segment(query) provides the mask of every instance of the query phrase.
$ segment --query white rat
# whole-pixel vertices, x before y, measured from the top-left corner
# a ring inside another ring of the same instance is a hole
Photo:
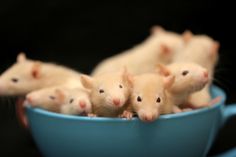
[[[173,104],[177,106],[183,106],[183,105],[187,100],[190,95],[195,92],[202,90],[206,85],[209,81],[208,70],[197,64],[193,63],[183,62],[184,63],[179,62],[181,63],[173,63],[166,66],[159,64],[158,66],[158,70],[161,75],[166,76],[172,75],[175,76],[175,80],[171,87],[169,88],[168,93],[168,101]],[[173,111],[178,113],[178,110]]]
[[[0,77],[0,95],[24,95],[34,90],[39,89],[45,87],[50,87],[60,85],[64,85],[68,87],[82,87],[80,80],[80,73],[77,72],[66,67],[50,63],[46,63],[38,61],[27,59],[24,53],[20,53],[17,57],[17,62],[4,72]]]
[[[177,54],[174,59],[174,62],[183,62],[187,61],[189,62],[193,62],[202,66],[208,70],[210,79],[209,83],[208,83],[204,89],[198,92],[191,95],[189,99],[189,102],[192,106],[197,108],[206,106],[210,102],[211,98],[209,90],[210,83],[211,84],[214,73],[214,69],[218,61],[219,55],[218,57],[219,42],[215,41],[211,38],[209,36],[203,35],[194,35],[194,37],[190,31],[186,31],[183,36],[184,36],[184,39],[188,41],[188,43],[184,49],[183,50],[183,51]]]
[[[53,87],[45,88],[31,92],[26,96],[26,100],[28,104],[34,107],[39,107],[50,111],[63,113],[66,114],[75,114],[73,115],[84,113],[91,113],[91,109],[92,107],[91,103],[89,99],[89,91],[85,89],[81,88],[68,88],[60,86],[55,86],[57,87]]]
[[[137,113],[138,116],[142,121],[147,122],[151,122],[155,120],[159,117],[160,114],[163,114],[172,113],[173,109],[173,108],[172,104],[168,103],[167,104],[167,99],[166,90],[171,87],[174,81],[174,77],[173,76],[163,77],[162,76],[157,74],[158,73],[147,73],[143,74],[134,76],[131,76],[130,80],[132,83],[132,92],[130,97],[128,109],[124,111],[122,116],[120,117],[125,117],[129,119],[132,117],[132,113],[130,116],[130,111],[133,112]]]
[[[85,88],[89,89],[91,91],[90,96],[91,103],[93,104],[93,114],[98,115],[96,116],[111,117],[115,117],[122,113],[124,109],[126,106],[126,101],[128,100],[130,93],[130,85],[128,77],[128,73],[125,69],[121,72],[113,72],[104,74],[99,76],[93,77],[85,75],[81,75],[81,82]]]
[[[98,64],[94,69],[92,73],[92,76],[96,76],[101,74],[119,70],[126,66],[132,74],[138,74],[152,71],[155,67],[157,63],[161,63],[165,64],[170,62],[172,58],[173,54],[182,49],[185,45],[182,36],[176,33],[171,32],[167,31],[162,28],[158,26],[152,28],[152,33],[145,41],[138,45],[132,48],[114,56],[108,58]]]

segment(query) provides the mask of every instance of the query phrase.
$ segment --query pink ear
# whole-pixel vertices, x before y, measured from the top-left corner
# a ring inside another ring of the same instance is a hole
[[[162,75],[165,76],[169,76],[171,73],[167,67],[162,64],[158,63],[160,64],[157,64],[157,72]]]
[[[165,55],[166,54],[170,54],[171,53],[171,49],[166,45],[164,44],[160,44],[160,49],[161,53]]]
[[[58,102],[58,104],[63,104],[65,100],[65,96],[64,92],[60,89],[55,89],[56,99]]]
[[[164,85],[165,89],[169,89],[173,84],[175,80],[175,76],[171,75],[164,77]]]
[[[24,52],[20,52],[17,57],[17,62],[24,62],[26,60],[26,56]]]
[[[182,37],[183,35],[183,40],[187,43],[188,42],[192,39],[193,35],[191,31],[190,30],[187,30],[183,33]]]
[[[32,67],[31,74],[33,77],[33,78],[38,79],[40,77],[41,63],[37,61],[38,62],[33,63]]]
[[[161,33],[165,32],[165,29],[162,27],[158,25],[156,26],[152,26],[150,30],[150,31],[152,34],[157,33]]]
[[[214,42],[211,49],[211,54],[213,54],[213,55],[217,53],[218,53],[220,47],[220,43],[218,41],[214,41]]]
[[[80,79],[82,84],[84,87],[84,88],[88,89],[92,89],[93,88],[94,80],[93,78],[87,75],[81,75]]]

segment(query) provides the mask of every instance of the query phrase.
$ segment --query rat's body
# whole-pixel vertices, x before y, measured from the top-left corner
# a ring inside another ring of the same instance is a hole
[[[192,36],[191,33],[187,32],[189,35],[187,36],[191,36],[188,40],[188,44],[186,46],[184,50],[175,57],[174,62],[183,62],[187,61],[189,62],[193,62],[200,65],[208,70],[210,78],[211,79],[213,78],[214,73],[214,69],[217,63],[218,59],[218,53],[219,43],[215,41],[209,37],[204,35],[198,35]],[[204,88],[200,91],[191,95],[189,99],[189,103],[194,107],[198,107],[205,106],[210,102],[211,98],[209,90],[209,87],[211,83],[211,80],[210,80],[206,87]]]
[[[90,96],[91,103],[93,104],[93,113],[98,116],[112,117],[116,117],[123,112],[124,109],[126,105],[126,102],[129,96],[130,92],[130,87],[128,79],[128,75],[126,71],[122,71],[124,72],[115,72],[109,73],[94,77],[92,77],[84,75],[81,76],[81,81],[85,88],[89,89],[91,91]]]
[[[143,121],[147,122],[151,122],[158,118],[160,114],[163,114],[172,113],[173,109],[173,104],[167,103],[167,97],[166,92],[169,87],[170,87],[174,80],[174,77],[167,77],[165,78],[161,76],[156,73],[144,73],[146,74],[137,75],[132,77],[132,91],[130,99],[129,104],[130,105],[128,110],[130,110],[137,113],[138,117]]]
[[[26,58],[24,54],[19,54],[17,58],[17,62],[8,69],[1,75],[0,80],[0,95],[13,95],[15,96],[20,95],[24,95],[34,90],[40,89],[46,87],[50,87],[63,85],[69,87],[82,87],[81,83],[80,82],[80,74],[77,72],[66,67],[50,63],[46,63],[27,59]]]
[[[170,62],[172,58],[173,54],[180,50],[184,47],[184,42],[181,35],[171,32],[166,31],[163,29],[159,27],[155,28],[154,27],[152,34],[142,43],[138,45],[133,48],[111,57],[106,59],[100,63],[99,63],[97,67],[95,67],[92,73],[93,77],[101,74],[119,70],[123,68],[124,66],[127,67],[131,74],[138,74],[152,71],[155,67],[157,63],[161,63],[165,64]]]

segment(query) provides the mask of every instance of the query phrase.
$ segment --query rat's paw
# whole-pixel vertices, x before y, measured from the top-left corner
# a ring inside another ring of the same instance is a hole
[[[188,112],[194,110],[191,108],[186,108],[182,109],[182,112]]]
[[[179,113],[183,111],[177,106],[173,106],[173,113]]]
[[[97,115],[92,113],[88,113],[87,116],[90,117],[97,117]]]
[[[132,120],[133,114],[132,112],[128,111],[125,110],[121,115],[118,116],[121,118],[126,118],[128,120]]]

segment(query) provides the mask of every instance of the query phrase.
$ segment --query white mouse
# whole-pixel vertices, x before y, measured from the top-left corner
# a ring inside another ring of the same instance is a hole
[[[209,81],[208,70],[197,64],[195,63],[182,62],[178,63],[173,63],[166,66],[164,65],[159,64],[158,67],[158,71],[161,75],[166,76],[172,75],[176,77],[175,78],[174,82],[167,92],[169,99],[168,97],[169,102],[175,105],[180,107],[184,107],[184,104],[188,101],[188,97],[193,93],[200,91],[206,86]],[[178,111],[175,110],[177,113]]]
[[[34,90],[39,89],[45,87],[50,87],[54,86],[63,85],[70,87],[82,87],[80,80],[80,73],[63,66],[54,64],[52,63],[47,63],[33,60],[27,59],[24,53],[20,53],[17,57],[17,62],[11,66],[11,67],[1,74],[0,79],[0,95],[13,95],[15,96],[20,95],[24,95]]]
[[[122,70],[122,71],[103,74],[99,76],[93,77],[85,75],[81,75],[81,81],[84,87],[91,91],[90,96],[91,103],[93,104],[93,113],[98,116],[107,117],[116,117],[123,112],[124,109],[130,93],[130,84],[128,78],[128,73],[126,70]]]
[[[99,63],[94,69],[92,73],[92,76],[97,76],[106,73],[114,71],[118,71],[124,67],[124,66],[128,68],[130,73],[135,74],[139,74],[152,71],[155,67],[157,63],[161,63],[166,64],[170,62],[172,60],[173,54],[180,50],[184,47],[185,43],[182,37],[183,36],[176,33],[167,31],[160,27],[161,26],[157,26],[152,28],[152,32],[150,36],[144,41],[140,44],[132,48],[114,56],[108,58]]]
[[[89,91],[85,89],[81,88],[69,88],[61,86],[55,86],[57,87],[42,88],[44,89],[37,90],[30,93],[26,95],[26,100],[28,104],[34,107],[39,107],[47,110],[50,111],[67,114],[71,114],[78,115],[82,113],[84,114],[87,113],[91,113],[92,107],[92,106],[89,99]]]
[[[184,38],[188,41],[186,46],[183,50],[183,51],[177,54],[174,59],[174,62],[185,62],[185,61],[189,62],[193,62],[202,66],[208,70],[210,80],[209,82],[204,89],[191,95],[189,99],[189,102],[192,106],[197,108],[207,106],[209,103],[211,99],[209,88],[210,84],[211,84],[214,73],[214,70],[219,58],[218,51],[220,43],[205,35],[193,35],[190,31],[186,31],[184,34]]]
[[[131,112],[135,112],[142,121],[147,122],[151,122],[155,120],[162,114],[172,113],[173,112],[173,108],[172,104],[168,103],[167,102],[167,98],[168,100],[166,93],[169,88],[170,88],[174,81],[174,77],[173,76],[163,77],[157,73],[147,73],[139,75],[133,76],[130,78],[132,85],[132,91],[129,102],[129,106],[123,113],[123,117],[130,119],[133,115],[129,113]]]

